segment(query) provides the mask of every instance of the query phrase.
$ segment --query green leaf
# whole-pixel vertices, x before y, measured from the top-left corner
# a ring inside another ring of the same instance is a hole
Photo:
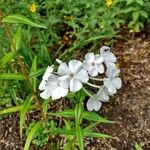
[[[114,138],[112,136],[105,134],[95,132],[89,131],[87,131],[83,130],[83,137],[90,137],[105,138]],[[76,135],[76,131],[73,129],[69,130],[58,128],[54,128],[56,129],[51,129],[50,132],[54,134],[58,134],[65,135],[65,134],[70,135]]]
[[[77,103],[75,109],[75,117],[76,127],[80,125],[82,118],[82,110],[83,112],[82,108],[82,104],[81,103]]]
[[[30,72],[29,77],[30,75],[30,79],[31,78],[37,77],[43,74],[45,70],[45,68],[41,68],[43,69],[39,69],[33,72]]]
[[[136,0],[136,3],[141,4],[139,5],[143,6],[144,2],[143,0]]]
[[[0,60],[0,67],[4,66],[9,63],[12,59],[16,57],[18,53],[16,52],[9,52],[4,55],[6,56],[3,56]]]
[[[135,146],[135,150],[143,150],[141,144],[137,144],[136,142]]]
[[[69,130],[57,128],[53,129],[51,129],[50,132],[54,134],[59,134],[66,135],[64,134],[69,135],[75,135],[75,130]]]
[[[141,16],[146,17],[144,18],[148,18],[148,13],[146,11],[140,10],[139,12]]]
[[[68,109],[69,110],[60,111],[62,112],[49,113],[51,115],[56,116],[69,117],[74,117],[75,113],[75,111],[74,110]]]
[[[18,105],[20,106],[16,106],[4,109],[0,111],[0,115],[3,115],[11,113],[20,112],[22,109],[23,105]],[[29,109],[32,110],[30,109],[35,109],[35,105],[31,105]]]
[[[20,113],[20,135],[22,138],[22,132],[25,121],[25,118],[26,114],[30,108],[32,101],[32,96],[31,98],[27,98],[24,103]]]
[[[139,17],[140,13],[139,11],[135,11],[137,12],[133,12],[132,15],[134,21],[137,21]]]
[[[50,100],[45,100],[42,105],[44,117],[46,118],[47,113],[48,109],[48,107]]]
[[[83,137],[83,132],[80,126],[79,125],[76,129],[76,136],[79,146],[80,150],[84,150],[84,146]]]
[[[91,137],[102,138],[114,138],[112,136],[105,134],[95,132],[87,131],[84,130],[83,132],[83,136],[87,137]]]
[[[12,107],[4,109],[0,111],[0,115],[4,115],[5,114],[17,112],[21,110],[23,106],[24,105],[20,105],[18,106]]]
[[[30,74],[37,71],[37,57],[35,55],[34,61],[33,59],[32,65],[30,70]],[[36,91],[36,76],[34,76],[31,80],[32,86],[33,84],[34,91]]]
[[[100,122],[103,123],[114,123],[114,121],[111,121],[104,118],[100,116],[96,113],[94,112],[84,111],[83,114],[83,118],[88,120],[91,121],[98,121],[100,124]]]
[[[26,141],[24,148],[24,150],[29,150],[30,144],[34,136],[37,131],[41,126],[42,125],[42,121],[37,122],[35,125],[34,125],[29,133],[27,138]]]
[[[127,5],[129,5],[134,2],[136,1],[134,0],[127,0]]]
[[[0,80],[25,80],[25,77],[24,76],[20,74],[10,73],[2,73],[4,74],[0,74]]]
[[[21,28],[19,28],[16,33],[13,39],[13,41],[15,45],[16,50],[19,50],[21,45],[21,39],[22,33],[21,32]],[[13,47],[12,48],[13,50]]]
[[[44,28],[48,28],[42,25],[40,25],[30,20],[24,16],[23,15],[15,14],[14,15],[10,15],[5,17],[6,18],[3,18],[2,22],[11,23],[18,23],[30,25],[35,27]]]

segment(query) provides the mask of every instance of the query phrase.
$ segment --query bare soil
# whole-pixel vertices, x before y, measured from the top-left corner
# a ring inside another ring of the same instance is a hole
[[[141,144],[143,149],[144,150],[150,150],[150,38],[149,34],[145,33],[141,33],[129,38],[128,42],[122,41],[118,42],[113,48],[113,52],[117,55],[118,60],[118,64],[121,70],[121,77],[123,81],[123,86],[113,98],[108,103],[104,103],[101,110],[98,112],[102,115],[111,120],[118,121],[114,125],[102,124],[95,128],[96,131],[113,135],[116,139],[103,139],[89,138],[85,139],[85,149],[88,150],[135,150],[135,143]],[[21,140],[19,136],[19,118],[18,114],[15,114],[4,118],[0,120],[0,150],[22,150],[24,143],[24,139]],[[32,145],[31,149],[39,150],[43,150],[50,149],[49,147],[38,148]]]

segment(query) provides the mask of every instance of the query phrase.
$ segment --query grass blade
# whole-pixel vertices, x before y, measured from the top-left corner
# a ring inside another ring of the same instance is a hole
[[[87,111],[83,112],[83,118],[88,120],[91,121],[98,121],[100,123],[113,123],[116,121],[111,121],[104,118],[98,115],[97,113],[93,112],[92,112]]]
[[[14,58],[17,56],[17,52],[9,52],[5,54],[6,55],[2,57],[0,61],[0,67],[4,66],[8,63]]]
[[[22,33],[21,32],[21,28],[19,28],[16,33],[13,39],[15,46],[16,50],[19,50],[21,45],[21,39]],[[12,49],[13,51],[13,46]]]
[[[25,118],[26,114],[28,111],[31,105],[32,101],[32,96],[31,98],[27,98],[23,105],[23,106],[20,113],[20,135],[22,138],[22,132],[25,121]]]
[[[84,146],[83,137],[83,131],[79,125],[76,129],[76,136],[79,146],[80,150],[84,150]]]
[[[83,136],[87,137],[91,137],[102,138],[114,138],[112,136],[105,134],[99,133],[88,131],[83,131]]]
[[[22,15],[16,14],[12,14],[14,15],[5,16],[7,17],[3,18],[2,22],[13,23],[18,23],[30,25],[34,27],[44,28],[48,28],[42,25],[40,25],[30,20],[24,16]]]
[[[5,114],[17,112],[21,110],[23,105],[18,105],[20,106],[17,106],[9,108],[4,109],[0,111],[0,115],[4,115]]]
[[[42,123],[42,121],[40,121],[36,123],[33,127],[29,133],[29,134],[26,140],[25,147],[24,145],[24,150],[29,150],[30,144],[35,134],[40,127]]]
[[[36,55],[32,63],[32,65],[30,71],[30,75],[32,72],[36,72],[37,68],[37,58]],[[33,86],[34,91],[36,91],[36,76],[34,76],[31,80],[31,82]]]
[[[0,74],[0,80],[25,80],[25,77],[24,76],[20,74],[10,73],[2,73],[4,74]]]

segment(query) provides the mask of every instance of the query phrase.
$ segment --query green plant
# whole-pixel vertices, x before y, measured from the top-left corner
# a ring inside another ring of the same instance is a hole
[[[23,130],[26,129],[25,117],[29,114],[31,110],[40,114],[39,118],[33,122],[30,123],[27,132],[27,137],[24,149],[28,150],[30,146],[31,142],[39,146],[43,146],[49,141],[51,136],[63,135],[67,140],[64,146],[64,150],[75,149],[79,148],[84,149],[84,137],[108,138],[112,138],[112,136],[105,134],[95,132],[94,128],[101,123],[115,123],[102,117],[98,113],[86,111],[83,102],[93,91],[88,91],[83,88],[79,93],[68,93],[66,100],[69,100],[69,105],[72,109],[59,108],[51,109],[51,105],[54,103],[51,99],[44,101],[40,99],[38,88],[40,76],[44,73],[45,67],[50,64],[55,64],[54,60],[59,57],[64,61],[69,60],[75,56],[75,54],[85,50],[90,51],[94,50],[99,45],[106,43],[110,45],[119,37],[117,34],[118,28],[128,22],[129,26],[137,31],[144,26],[144,21],[148,22],[149,10],[148,2],[141,1],[115,1],[108,7],[105,1],[96,0],[91,2],[91,0],[80,1],[74,0],[57,0],[53,1],[45,0],[32,1],[26,0],[19,1],[17,4],[15,0],[1,0],[0,5],[0,100],[0,106],[4,109],[0,110],[0,115],[4,115],[16,112],[20,113],[20,136],[22,137]],[[61,126],[57,126],[58,118],[61,118],[62,122]],[[33,3],[37,6],[33,12],[30,8]],[[51,146],[56,148],[53,142]],[[143,15],[144,19],[140,20]],[[134,3],[136,7],[133,9]],[[134,17],[127,17],[131,15]]]
[[[124,18],[125,22],[129,23],[128,24],[128,27],[132,29],[134,30],[132,31],[139,32],[143,27],[144,29],[144,26],[149,19],[148,19],[150,14],[149,13],[148,8],[149,10],[149,5],[150,3],[148,1],[142,0],[120,0],[122,1],[117,1],[117,5],[120,5],[120,11],[121,9],[120,13]]]

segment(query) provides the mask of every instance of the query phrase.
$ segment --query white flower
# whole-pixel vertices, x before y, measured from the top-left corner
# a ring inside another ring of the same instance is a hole
[[[107,67],[115,67],[116,57],[111,51],[110,53],[110,48],[106,46],[104,46],[100,48],[100,53],[103,58],[105,63]]]
[[[102,102],[108,102],[109,100],[109,93],[106,87],[105,86],[101,86],[97,94],[95,94],[88,100],[87,104],[87,108],[89,111],[93,111],[93,110],[97,111],[101,108],[102,104]]]
[[[97,94],[99,96],[99,100],[102,102],[108,102],[109,100],[109,95],[111,95],[108,90],[105,86],[101,86],[99,89],[99,90]]]
[[[105,86],[106,86],[108,90],[111,94],[115,94],[117,91],[117,89],[120,89],[122,85],[122,82],[120,78],[116,76],[118,76],[120,72],[120,70],[119,69],[112,67],[114,68],[108,68],[106,72],[106,74],[107,78],[104,78],[103,82]]]
[[[49,76],[52,75],[53,70],[53,66],[48,66],[42,78],[42,80],[39,86],[39,90],[44,90],[45,88],[45,86]]]
[[[98,94],[94,94],[87,102],[87,108],[89,111],[93,111],[93,110],[97,111],[101,108],[102,104],[100,100],[99,99],[99,95]]]
[[[82,87],[82,83],[86,83],[88,80],[89,79],[87,71],[82,68],[82,62],[81,62],[77,60],[71,60],[68,65],[65,63],[61,63],[58,69],[58,75],[62,76],[61,79],[65,81],[70,89],[70,91],[75,92],[79,91]]]
[[[40,95],[43,99],[48,99],[51,95],[52,99],[53,100],[58,99],[67,95],[68,91],[68,87],[64,86],[66,85],[59,77],[55,75],[51,75],[51,77],[50,75],[46,84],[45,89]]]
[[[94,55],[94,53],[87,53],[85,57],[86,60],[83,61],[83,68],[88,71],[89,75],[93,77],[97,76],[99,72],[101,75],[104,71],[104,66],[102,65],[103,59],[100,55],[96,54],[98,55]]]

